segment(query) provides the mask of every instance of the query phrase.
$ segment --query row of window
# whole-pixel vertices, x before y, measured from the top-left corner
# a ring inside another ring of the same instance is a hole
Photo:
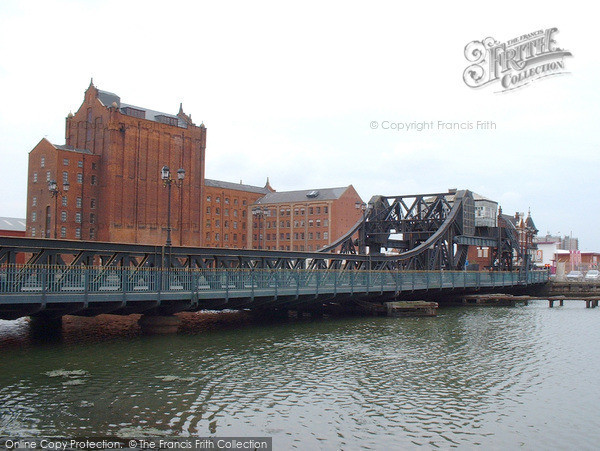
[[[43,156],[41,157],[40,166],[41,168],[45,168],[45,157]],[[65,158],[64,160],[63,158],[63,165],[65,166],[69,166],[70,160]],[[77,163],[77,167],[82,168],[83,168],[83,161],[78,159]],[[92,163],[92,168],[93,170],[97,169],[97,166],[95,162]]]
[[[67,227],[62,226],[60,229],[60,238],[67,238]],[[89,228],[89,239],[95,239],[96,234],[94,228]],[[81,232],[81,228],[75,228],[75,238],[80,239],[82,236]],[[36,238],[36,228],[32,226],[31,231],[31,236]],[[50,230],[46,230],[46,237],[50,237]],[[44,237],[44,231],[45,230],[41,229],[41,234],[40,236]]]
[[[215,207],[214,211],[216,215],[220,215],[221,211],[219,207]],[[233,209],[232,213],[234,217],[238,217],[238,209]],[[223,211],[224,216],[229,216],[229,209],[225,208]],[[206,213],[209,214],[211,213],[211,208],[209,205],[206,209]],[[246,217],[246,211],[242,209],[242,217]]]
[[[68,201],[67,196],[62,196],[61,199],[61,204],[64,208],[68,206]],[[82,208],[82,198],[77,196],[76,201],[76,208]],[[90,199],[90,208],[95,209],[96,207],[96,200],[97,199],[94,198]],[[37,206],[37,198],[35,195],[32,199],[32,206]],[[35,214],[35,212],[32,213]]]
[[[60,218],[61,218],[61,222],[67,222],[68,217],[68,213],[65,211],[61,211]],[[76,212],[75,215],[75,222],[77,223],[81,223],[82,217],[82,216],[81,212]],[[93,225],[96,221],[96,216],[94,213],[90,213],[89,218],[89,222]],[[34,211],[31,214],[31,221],[35,223],[37,220],[37,213],[38,212]]]
[[[321,232],[317,232],[313,234],[313,232],[309,232],[307,235],[309,240],[315,239],[320,240],[321,238]],[[297,232],[293,234],[294,240],[304,240],[306,235],[302,232]],[[292,235],[291,233],[279,233],[279,240],[290,240]],[[277,240],[277,234],[275,233],[272,234],[268,233],[266,235],[266,241]],[[265,237],[261,234],[254,234],[253,237],[254,241],[261,240]],[[323,239],[328,239],[328,232],[323,232]]]
[[[62,181],[63,185],[68,183],[68,172],[62,172]],[[83,182],[83,173],[77,173],[76,180],[77,178],[77,183],[82,184]],[[90,184],[95,186],[97,183],[97,175],[91,175]],[[38,182],[38,173],[34,171],[33,176],[33,182],[36,183]],[[47,170],[46,175],[46,180],[48,183],[51,179],[51,172]]]
[[[220,227],[221,223],[219,219],[215,220],[215,226],[216,228]],[[211,224],[212,224],[211,220],[207,220],[206,222],[206,226],[207,228],[211,228]],[[229,221],[225,220],[223,223],[224,228],[228,228],[229,226]],[[238,228],[238,222],[234,220],[233,224],[233,228],[236,229]],[[246,223],[242,222],[242,229],[246,229]]]
[[[215,233],[214,236],[214,241],[218,242],[222,239],[220,233]],[[227,233],[223,234],[223,242],[229,242],[229,235],[230,234]],[[211,241],[211,233],[207,231],[206,236],[206,241],[209,242]],[[238,235],[239,234],[235,233],[232,236],[235,243],[238,239]],[[242,233],[241,237],[241,241],[244,242],[246,239],[246,235]]]
[[[319,219],[315,220],[310,219],[308,222],[308,227],[322,227],[329,227],[329,220],[325,219],[323,220]],[[277,224],[277,221],[266,221],[265,225],[259,222],[253,222],[253,228],[264,227],[268,229],[272,228],[275,229]],[[294,228],[305,227],[306,223],[304,220],[295,220],[293,222]],[[280,228],[290,228],[291,224],[290,220],[285,221],[281,220],[279,224]]]
[[[222,202],[221,201],[220,195],[215,197],[215,202],[218,203]],[[229,204],[230,203],[230,199],[228,198],[224,198],[224,202],[225,204]],[[238,205],[238,200],[239,199],[235,198],[233,200],[233,205]],[[207,196],[206,201],[208,202],[212,202],[212,198],[211,196]],[[247,200],[242,200],[242,205],[246,206],[247,204]]]
[[[308,207],[308,215],[318,214],[322,214],[320,213],[328,214],[328,206],[320,206],[314,207],[310,206],[312,207]],[[280,208],[279,212],[279,216],[291,216],[291,208]],[[306,212],[306,208],[294,208],[294,216],[305,216]],[[277,214],[277,209],[272,209],[267,212],[267,216],[275,217]]]

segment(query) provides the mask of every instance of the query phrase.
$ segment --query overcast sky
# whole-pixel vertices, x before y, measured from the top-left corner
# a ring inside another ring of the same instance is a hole
[[[25,217],[27,156],[42,137],[63,145],[66,114],[79,108],[91,77],[98,88],[119,94],[123,102],[175,114],[181,102],[195,122],[207,125],[206,177],[263,186],[268,176],[275,190],[288,190],[353,185],[365,201],[374,194],[395,195],[444,191],[450,188],[469,189],[499,202],[505,213],[530,210],[540,232],[580,237],[580,249],[600,251],[599,165],[598,138],[600,60],[596,36],[597,16],[584,2],[499,2],[482,9],[482,2],[296,2],[240,2],[60,1],[20,2],[3,0],[0,4],[0,154],[5,176],[0,179],[0,216]],[[557,27],[556,42],[574,56],[565,60],[567,75],[550,77],[509,93],[497,93],[499,86],[471,89],[463,81],[465,44],[491,36],[501,43],[535,30]],[[382,129],[383,122],[433,121],[460,122],[494,121],[496,130],[396,131]]]

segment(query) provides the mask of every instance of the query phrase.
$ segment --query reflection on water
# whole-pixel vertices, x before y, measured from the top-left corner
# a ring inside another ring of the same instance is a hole
[[[596,324],[600,311],[575,303],[550,310],[544,302],[535,302],[524,308],[456,308],[441,310],[438,318],[353,318],[209,329],[199,333],[191,326],[181,334],[165,337],[143,337],[138,334],[133,323],[106,339],[84,338],[85,328],[69,330],[62,341],[43,345],[22,341],[28,327],[24,320],[1,324],[0,399],[0,431],[5,435],[77,435],[112,434],[124,436],[157,435],[273,435],[275,449],[291,447],[337,449],[408,447],[416,445],[465,448],[478,444],[491,447],[593,448],[600,437],[596,415],[600,391],[594,379],[600,368],[600,355],[594,350],[600,334]]]

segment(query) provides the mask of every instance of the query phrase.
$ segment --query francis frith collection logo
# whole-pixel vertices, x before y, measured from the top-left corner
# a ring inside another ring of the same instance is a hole
[[[549,28],[535,31],[501,43],[490,36],[480,41],[473,41],[465,46],[465,57],[471,64],[465,70],[463,74],[464,81],[470,88],[477,88],[490,85],[498,82],[502,88],[498,92],[504,92],[522,87],[534,81],[547,77],[566,73],[564,57],[573,56],[569,51],[559,48],[555,40],[555,34],[559,32],[557,28]]]

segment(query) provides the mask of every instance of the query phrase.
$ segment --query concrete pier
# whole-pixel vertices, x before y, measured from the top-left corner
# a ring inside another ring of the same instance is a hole
[[[423,316],[428,317],[437,316],[438,303],[434,302],[418,301],[399,301],[397,302],[390,302],[386,303],[387,311],[387,316],[398,317],[421,317]]]
[[[177,332],[182,319],[174,315],[143,315],[138,322],[143,333],[154,335],[173,334]]]

